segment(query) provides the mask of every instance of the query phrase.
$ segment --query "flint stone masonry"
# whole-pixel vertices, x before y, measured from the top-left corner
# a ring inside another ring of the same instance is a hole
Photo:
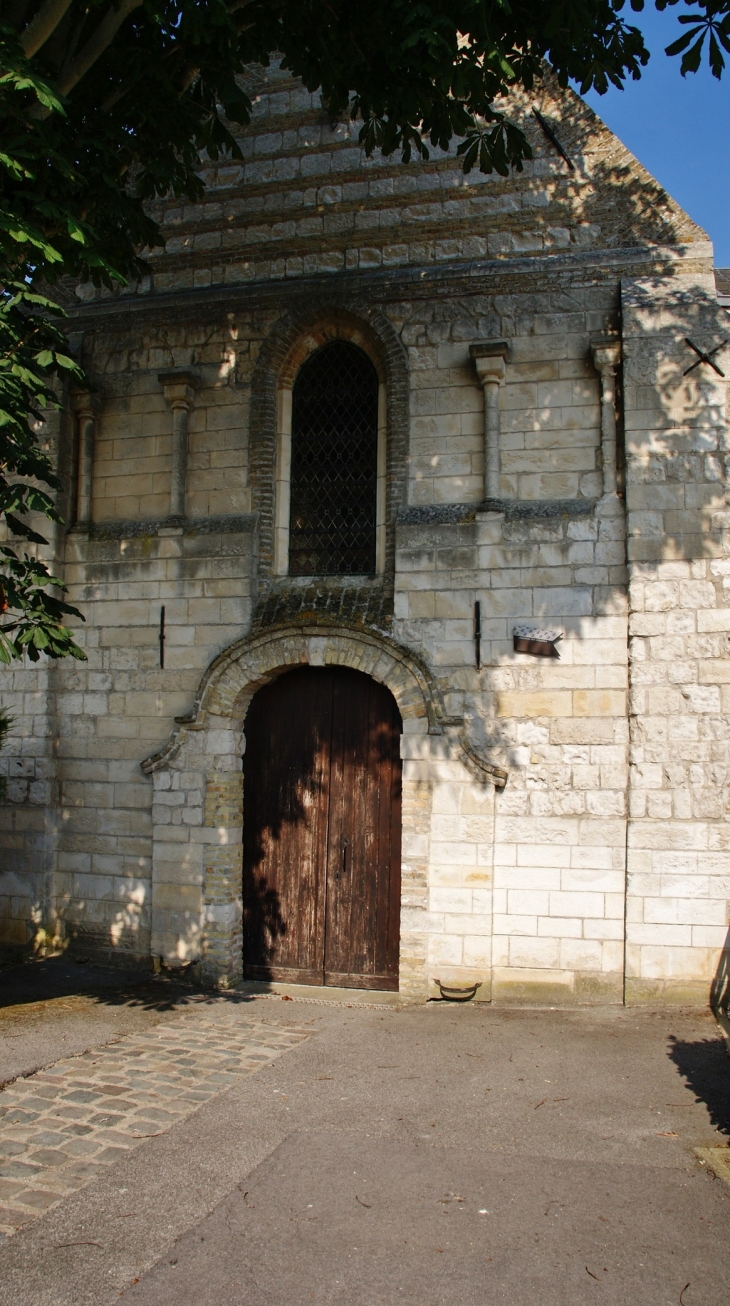
[[[202,202],[158,207],[169,244],[150,258],[150,276],[115,297],[80,288],[71,326],[82,344],[89,389],[46,434],[79,519],[52,540],[48,557],[85,615],[86,664],[12,668],[2,675],[14,734],[0,761],[9,783],[0,809],[2,940],[17,949],[59,947],[141,963],[200,964],[208,983],[235,984],[242,968],[242,767],[248,706],[257,689],[292,666],[353,666],[389,686],[402,713],[403,807],[400,991],[410,1001],[436,995],[435,981],[481,984],[477,1000],[538,1002],[705,1001],[728,958],[728,728],[730,636],[727,392],[724,380],[703,366],[683,376],[693,356],[684,337],[710,349],[730,334],[713,280],[710,242],[578,98],[547,83],[538,101],[577,166],[571,173],[534,122],[531,99],[512,104],[536,154],[519,176],[464,175],[452,153],[407,165],[362,154],[353,123],[331,124],[315,98],[276,67],[250,77],[255,116],[240,140],[244,163],[205,164]],[[298,368],[316,347],[343,338],[368,352],[380,379],[383,490],[376,576],[290,578],[286,573],[289,409]],[[514,652],[514,626],[548,627],[560,636],[557,659]],[[475,667],[474,612],[481,604],[481,669]],[[165,606],[165,665],[160,667],[160,619]]]

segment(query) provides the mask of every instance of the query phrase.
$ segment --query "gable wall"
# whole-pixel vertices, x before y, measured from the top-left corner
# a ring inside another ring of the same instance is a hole
[[[505,1000],[620,1001],[623,997],[629,733],[625,522],[621,501],[601,499],[599,382],[589,344],[595,332],[621,331],[621,280],[708,265],[703,238],[584,109],[551,105],[580,170],[570,175],[535,136],[536,160],[519,179],[465,178],[448,158],[407,169],[362,159],[345,124],[330,130],[315,105],[287,83],[259,101],[255,126],[244,138],[244,168],[213,169],[206,204],[165,214],[176,234],[148,283],[119,305],[89,303],[79,316],[89,374],[100,399],[93,482],[93,525],[67,536],[64,565],[72,597],[86,612],[87,665],[55,668],[53,694],[28,696],[18,737],[57,739],[51,804],[40,790],[12,788],[2,816],[13,883],[34,886],[29,895],[7,893],[8,938],[37,935],[37,921],[58,912],[58,935],[92,951],[145,958],[152,947],[170,964],[196,962],[206,947],[205,834],[205,771],[161,773],[155,792],[139,763],[165,743],[177,717],[189,714],[204,667],[264,618],[305,622],[316,594],[275,585],[258,563],[258,526],[249,474],[252,379],[264,344],[283,316],[317,301],[356,315],[365,305],[390,323],[403,351],[408,382],[407,489],[400,508],[394,573],[382,591],[374,624],[430,668],[451,723],[435,738],[409,729],[404,738],[406,805],[402,939],[408,991],[423,995],[436,978],[481,979],[481,996]],[[470,343],[506,339],[511,349],[500,397],[500,494],[505,502],[484,505],[484,397],[469,356]],[[190,414],[186,519],[168,523],[173,419],[158,376],[172,368],[194,371],[198,384]],[[686,935],[682,974],[703,993],[725,935],[719,919],[728,909],[716,879],[707,939]],[[540,661],[513,652],[512,626],[519,620],[562,630],[561,660]],[[631,964],[639,979],[658,965],[671,981],[676,954],[644,952],[641,932],[632,936]],[[326,596],[330,620],[363,621],[363,591],[351,603],[335,586]],[[507,789],[497,795],[469,760],[472,753],[510,771]],[[17,833],[40,820],[48,866],[39,879],[39,853]],[[474,664],[473,618],[477,599],[482,613],[482,670]],[[166,612],[165,668],[158,666],[161,606]],[[155,862],[153,829],[164,829],[165,858]],[[622,206],[608,200],[620,176]]]

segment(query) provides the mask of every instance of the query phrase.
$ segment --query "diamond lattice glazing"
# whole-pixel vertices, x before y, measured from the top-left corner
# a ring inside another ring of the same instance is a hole
[[[323,346],[302,366],[293,390],[289,574],[294,575],[363,575],[375,573],[378,379],[374,366],[361,348],[339,341]]]

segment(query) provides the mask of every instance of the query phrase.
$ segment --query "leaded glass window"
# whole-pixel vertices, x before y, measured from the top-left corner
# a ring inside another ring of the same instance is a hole
[[[375,573],[378,419],[378,375],[365,351],[347,342],[336,341],[319,348],[301,367],[293,389],[290,502],[289,571],[291,575],[366,575]]]

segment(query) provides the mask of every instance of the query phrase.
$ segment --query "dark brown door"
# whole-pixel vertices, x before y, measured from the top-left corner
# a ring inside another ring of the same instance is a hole
[[[400,714],[389,690],[361,673],[344,668],[301,668],[283,675],[256,694],[245,721],[246,749],[244,760],[244,971],[248,977],[381,989],[398,989],[401,797]]]

